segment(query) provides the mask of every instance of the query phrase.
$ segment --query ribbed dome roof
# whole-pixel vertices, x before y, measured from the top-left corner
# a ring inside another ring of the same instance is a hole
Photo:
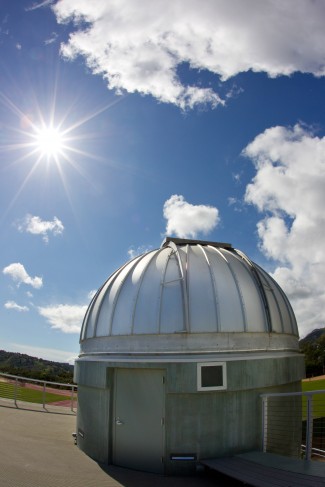
[[[120,336],[143,335],[186,334],[244,332],[272,333],[298,335],[296,320],[288,300],[278,284],[261,268],[252,262],[241,252],[235,249],[229,244],[167,238],[159,249],[148,252],[130,261],[113,273],[99,290],[91,302],[84,319],[81,335],[81,342],[91,338]]]

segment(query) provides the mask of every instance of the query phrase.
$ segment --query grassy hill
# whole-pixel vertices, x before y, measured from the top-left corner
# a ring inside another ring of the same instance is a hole
[[[35,357],[30,356],[26,354],[17,353],[0,350],[0,372],[5,373],[42,380],[65,383],[73,383],[73,366],[67,363],[56,362],[50,361]]]

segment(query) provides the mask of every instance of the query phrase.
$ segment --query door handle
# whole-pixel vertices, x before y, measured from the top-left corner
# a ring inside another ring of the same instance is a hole
[[[119,419],[121,418],[117,417],[115,421],[116,423],[116,425],[120,426],[124,424],[124,422]]]

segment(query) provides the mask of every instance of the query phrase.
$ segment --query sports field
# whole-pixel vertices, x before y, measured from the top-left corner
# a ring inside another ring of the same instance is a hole
[[[0,397],[10,399],[14,399],[14,398],[18,401],[30,402],[32,403],[43,404],[43,402],[48,404],[53,403],[61,403],[71,400],[71,395],[70,391],[66,390],[57,390],[57,393],[54,389],[43,391],[43,387],[30,384],[18,385],[15,393],[15,384],[5,381],[0,381]]]

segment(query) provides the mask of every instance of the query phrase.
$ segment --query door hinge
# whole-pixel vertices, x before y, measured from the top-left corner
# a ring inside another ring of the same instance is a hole
[[[165,376],[163,376],[162,379],[162,383],[165,384]]]
[[[161,426],[164,426],[165,424],[165,420],[163,416],[161,419]]]

